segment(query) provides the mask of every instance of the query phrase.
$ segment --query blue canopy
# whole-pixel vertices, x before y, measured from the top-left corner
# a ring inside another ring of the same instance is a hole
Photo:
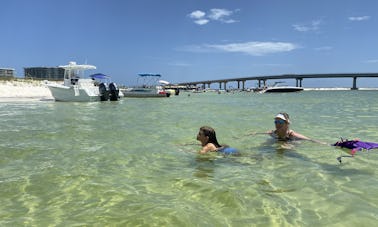
[[[159,74],[138,74],[139,76],[144,77],[149,77],[147,76],[155,77],[153,76],[157,77],[161,77],[161,75]]]
[[[92,78],[95,79],[109,79],[110,77],[106,75],[99,73],[97,73],[89,76]]]

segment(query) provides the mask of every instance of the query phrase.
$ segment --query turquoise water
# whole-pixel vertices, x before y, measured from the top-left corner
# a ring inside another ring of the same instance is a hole
[[[222,94],[208,93],[198,94],[181,92],[180,96],[158,99],[124,99],[119,102],[89,103],[63,103],[47,101],[0,101],[0,226],[374,226],[378,220],[378,151],[360,152],[353,158],[344,158],[340,165],[336,158],[344,153],[341,149],[305,141],[288,144],[276,143],[265,135],[247,136],[253,132],[264,132],[273,128],[273,117],[277,112],[286,111],[291,115],[292,129],[308,136],[331,144],[341,137],[378,142],[378,91],[305,91],[300,93],[286,94],[260,94],[246,93]],[[200,148],[195,138],[201,125],[210,125],[216,129],[219,142],[239,149],[241,157],[225,157],[216,154],[200,155],[195,153]]]

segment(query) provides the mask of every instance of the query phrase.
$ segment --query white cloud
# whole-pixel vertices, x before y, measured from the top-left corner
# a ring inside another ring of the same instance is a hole
[[[378,63],[378,59],[373,59],[365,61],[366,63],[370,63],[374,64]]]
[[[323,22],[320,20],[315,20],[309,23],[295,24],[292,25],[295,30],[300,32],[317,31],[319,29],[319,25]]]
[[[294,24],[293,26],[295,30],[302,32],[304,32],[309,31],[309,27],[302,25]]]
[[[199,25],[203,25],[208,23],[210,21],[207,19],[200,19],[196,20],[193,22]]]
[[[229,24],[239,22],[237,20],[229,19],[225,20],[222,20],[223,23],[225,23]]]
[[[208,23],[211,21],[216,21],[224,23],[234,23],[239,21],[229,18],[236,12],[240,10],[235,10],[233,11],[225,9],[220,9],[214,8],[210,10],[208,14],[200,10],[198,10],[191,12],[188,16],[193,19],[194,19],[194,23],[198,24],[199,25],[203,25]]]
[[[198,10],[196,10],[189,14],[189,17],[195,19],[199,19],[203,18],[206,14],[205,12]]]
[[[246,43],[241,43],[219,44],[210,44],[190,46],[181,49],[181,50],[195,52],[215,52],[219,51],[223,52],[242,53],[254,56],[260,56],[277,53],[284,52],[289,52],[300,47],[292,43],[280,42],[244,42]]]
[[[351,21],[360,21],[369,20],[370,18],[370,16],[361,16],[357,17],[349,17],[348,19]]]
[[[232,15],[232,11],[231,11],[224,9],[211,9],[210,12],[209,18],[213,20],[221,20],[225,17]]]

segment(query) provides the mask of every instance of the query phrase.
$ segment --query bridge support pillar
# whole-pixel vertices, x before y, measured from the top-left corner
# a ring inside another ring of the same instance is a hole
[[[245,88],[245,82],[247,81],[242,81],[242,89],[244,92]]]
[[[356,85],[357,81],[357,77],[353,77],[353,85],[351,89],[354,90],[358,90],[358,89]]]
[[[224,90],[226,90],[226,88],[227,82],[225,80],[224,85]]]
[[[266,87],[266,80],[258,80],[258,87],[261,88],[262,86],[261,87],[261,82],[263,82],[263,87]]]
[[[300,78],[297,78],[296,81],[296,87],[302,87],[302,80],[304,79]]]
[[[259,88],[261,88],[261,81],[263,82],[263,86],[265,89],[266,85],[266,80],[260,80],[259,81]]]
[[[237,81],[238,86],[237,84],[237,87],[239,91],[240,89],[240,81]]]

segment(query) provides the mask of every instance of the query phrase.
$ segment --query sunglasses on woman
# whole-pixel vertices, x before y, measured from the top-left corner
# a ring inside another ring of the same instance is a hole
[[[282,119],[281,119],[274,120],[274,123],[277,124],[282,124],[286,123],[286,121]]]

